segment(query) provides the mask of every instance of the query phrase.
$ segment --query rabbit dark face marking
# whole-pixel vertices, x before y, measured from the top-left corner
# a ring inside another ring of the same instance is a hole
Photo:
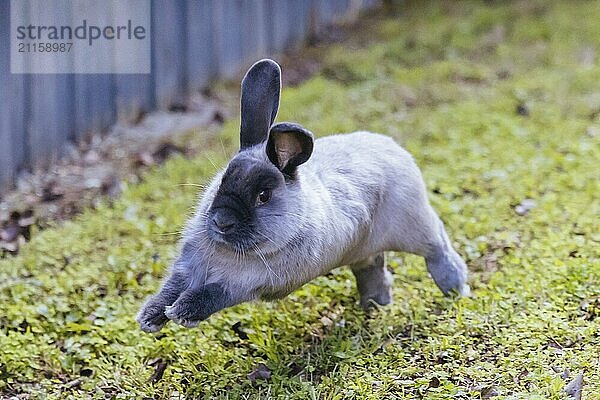
[[[223,248],[228,246],[236,252],[250,248],[254,251],[274,252],[282,248],[294,233],[288,229],[284,234],[286,221],[281,218],[294,213],[298,210],[297,198],[290,198],[286,184],[294,184],[297,167],[308,160],[313,151],[313,134],[296,123],[280,123],[273,125],[279,105],[281,74],[279,66],[273,60],[261,60],[251,67],[242,82],[240,140],[240,153],[232,159],[223,175],[206,219],[208,236]]]
[[[269,224],[268,209],[279,206],[283,203],[282,195],[285,190],[285,182],[281,173],[277,168],[267,161],[260,161],[241,153],[232,160],[224,174],[208,214],[207,222],[211,238],[215,241],[224,245],[230,245],[237,249],[243,249],[258,245],[266,240],[265,236],[270,234],[266,228]]]

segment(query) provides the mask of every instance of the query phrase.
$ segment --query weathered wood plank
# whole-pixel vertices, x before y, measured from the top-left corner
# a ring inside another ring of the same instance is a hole
[[[240,24],[241,16],[242,0],[223,0],[213,2],[214,7],[213,12],[212,27],[214,31],[215,56],[217,60],[218,70],[221,77],[229,78],[233,77],[239,73],[242,62],[242,41]]]
[[[241,68],[255,61],[268,56],[268,26],[271,22],[267,20],[267,4],[266,0],[251,0],[242,3],[241,14],[241,24],[242,62]]]
[[[11,123],[11,104],[22,99],[12,99],[11,86],[11,79],[9,59],[9,37],[10,19],[9,1],[0,2],[0,195],[8,189],[13,181],[17,168],[17,164],[13,152],[13,127]],[[14,132],[18,134],[21,132]]]
[[[153,69],[155,85],[156,99],[158,107],[162,109],[168,109],[171,105],[181,104],[185,101],[186,85],[185,79],[186,75],[186,36],[185,3],[167,0],[152,0],[152,23]]]
[[[289,27],[287,28],[289,31],[289,46],[298,47],[302,44],[306,36],[308,30],[310,15],[310,7],[311,3],[310,0],[297,0],[299,1],[289,3],[288,18],[291,17]]]
[[[104,132],[115,120],[116,116],[114,75],[108,74],[74,74],[74,124],[77,140],[85,137],[92,133]],[[100,48],[96,58],[74,57],[76,71],[93,71],[107,59],[111,59],[112,55],[109,49]],[[88,3],[74,3],[73,7],[92,7],[92,14],[99,16],[99,20],[110,21],[111,9],[100,2]],[[73,24],[82,23],[75,16],[84,14],[74,12]]]
[[[287,48],[291,43],[291,38],[290,23],[294,22],[293,17],[289,15],[291,6],[289,2],[282,2],[274,0],[268,0],[268,11],[269,15],[268,19],[271,27],[270,38],[270,45],[269,47],[271,52],[281,52]]]
[[[151,72],[147,74],[114,74],[115,96],[115,105],[118,121],[131,123],[138,121],[141,115],[154,109],[156,105],[155,97],[154,78]],[[138,5],[128,1],[121,1],[113,3],[113,15],[135,15],[139,9]],[[137,66],[142,62],[136,62]]]
[[[67,141],[71,137],[73,108],[72,85],[73,79],[71,74],[31,74],[29,87],[30,107],[30,117],[27,122],[30,161],[32,169],[42,169],[46,168],[58,160]],[[65,11],[57,7],[53,7],[43,10],[32,6],[29,10],[30,16],[58,25],[64,23]],[[69,61],[65,58],[53,58],[49,61],[32,56],[30,60],[36,70],[52,70],[53,65],[64,65]]]
[[[217,63],[214,59],[214,33],[212,27],[213,5],[213,1],[196,1],[192,2],[186,2],[187,34],[187,41],[186,45],[187,49],[186,70],[188,87],[190,91],[198,90],[206,86],[217,74]]]
[[[6,191],[14,182],[18,173],[28,165],[28,154],[26,121],[29,114],[26,92],[29,80],[29,75],[19,74],[11,74],[9,60],[9,55],[10,1],[0,2],[0,137],[0,193]]]

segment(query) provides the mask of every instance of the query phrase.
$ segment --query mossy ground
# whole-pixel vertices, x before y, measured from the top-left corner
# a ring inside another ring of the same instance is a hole
[[[284,89],[279,120],[297,120],[319,135],[363,129],[390,134],[412,152],[423,170],[433,203],[470,268],[473,297],[455,301],[441,296],[419,258],[395,253],[387,258],[395,273],[394,304],[366,317],[359,309],[352,275],[344,268],[312,282],[279,302],[241,305],[221,312],[191,331],[171,324],[158,337],[141,333],[133,319],[144,297],[154,291],[175,253],[177,234],[193,207],[199,188],[185,183],[204,184],[237,146],[237,121],[229,122],[219,137],[211,140],[204,155],[194,160],[176,158],[149,173],[142,184],[129,187],[118,201],[89,210],[72,222],[35,234],[20,256],[0,260],[0,397],[27,392],[33,398],[177,398],[279,398],[302,399],[465,398],[557,399],[563,397],[563,371],[584,372],[584,399],[600,399],[600,267],[599,260],[600,64],[600,2],[407,2],[396,16],[373,18],[370,29],[356,33],[356,43],[368,41],[371,45],[350,50],[343,43],[326,50],[323,73],[297,87]],[[271,371],[271,379],[252,382],[246,376],[261,362]],[[513,208],[528,197],[537,204],[527,215],[518,215]]]

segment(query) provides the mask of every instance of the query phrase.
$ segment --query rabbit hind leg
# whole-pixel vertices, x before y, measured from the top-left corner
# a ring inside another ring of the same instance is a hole
[[[437,240],[433,242],[426,254],[422,254],[425,258],[428,271],[436,284],[445,295],[456,294],[463,296],[470,296],[470,288],[467,282],[467,266],[462,258],[453,247],[449,239],[441,220],[436,215],[437,227],[437,231],[434,236]]]
[[[392,302],[391,291],[391,287],[393,278],[386,266],[384,253],[382,252],[350,265],[350,267],[355,277],[360,297],[360,304],[362,308],[366,310],[374,306],[374,303],[381,305],[386,305]]]

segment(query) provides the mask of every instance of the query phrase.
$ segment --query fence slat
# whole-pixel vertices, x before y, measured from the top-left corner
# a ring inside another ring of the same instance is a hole
[[[80,139],[94,132],[101,132],[108,128],[116,119],[114,75],[109,74],[74,74],[74,97],[75,101],[74,112],[76,137]],[[101,2],[87,2],[73,2],[73,7],[92,8],[94,15],[98,16],[99,20],[109,21],[113,11]],[[84,70],[88,67],[97,66],[102,59],[110,59],[113,55],[107,50],[101,48],[96,58],[75,57],[75,62],[80,65],[79,70]],[[83,15],[83,12],[73,12],[73,23],[77,24],[82,21],[74,19],[78,15]]]
[[[289,17],[289,8],[290,10],[289,2],[281,2],[274,0],[268,0],[268,20],[271,25],[269,49],[272,52],[281,52],[289,46],[291,40],[290,23],[294,19]]]
[[[12,153],[11,129],[9,103],[6,95],[9,91],[8,79],[4,79],[5,64],[4,60],[0,60],[0,77],[3,77],[0,80],[0,191],[1,193],[3,188],[7,188],[12,183],[17,166]]]
[[[157,105],[162,109],[168,109],[171,105],[183,103],[185,99],[186,55],[185,56],[186,41],[185,34],[186,30],[184,13],[185,9],[185,3],[168,0],[152,0],[152,19],[153,71],[155,75],[155,85]]]
[[[72,125],[71,119],[73,114],[72,109],[73,102],[72,93],[72,74],[31,74],[29,90],[31,113],[27,126],[29,134],[28,141],[31,166],[35,169],[43,169],[56,162],[62,153],[63,148],[70,136]],[[40,10],[31,3],[29,11],[31,16],[44,17],[46,21],[59,25],[65,11],[58,7],[51,7],[46,10]],[[38,65],[49,62],[33,57],[30,62],[43,70],[43,67],[52,67],[47,65]],[[68,59],[61,59],[51,60],[52,63],[66,63]]]
[[[114,74],[115,96],[115,105],[118,121],[131,123],[137,121],[142,114],[155,108],[155,92],[153,74]],[[137,4],[134,4],[130,1],[121,1],[111,3],[113,6],[113,15],[133,15],[139,8]]]
[[[29,89],[30,103],[30,117],[28,121],[29,140],[28,141],[31,166],[35,169],[46,168],[57,161],[62,153],[67,140],[71,139],[73,104],[71,100],[72,88],[72,78],[68,75],[31,75]]]
[[[9,57],[0,57],[0,193],[8,188],[14,178],[14,174],[17,168],[12,149],[13,145],[11,133],[12,130],[10,106],[14,99],[8,100],[11,95],[11,80]],[[9,2],[0,2],[0,54],[9,54],[9,37],[10,17]]]
[[[29,75],[10,74],[10,59],[8,55],[10,51],[9,33],[10,21],[10,1],[0,2],[0,55],[5,55],[0,57],[0,194],[12,187],[18,173],[26,163],[28,158],[27,133],[25,122],[28,115],[26,92],[29,80]]]
[[[339,22],[340,19],[345,15],[345,11],[349,9],[350,4],[350,0],[332,0],[324,2],[317,1],[319,8],[320,19],[323,23],[328,24]]]
[[[83,75],[79,74],[74,76],[74,90],[73,88],[75,102],[74,109],[74,123],[77,140],[86,137],[93,132],[102,132],[108,128],[115,120],[116,115],[113,77],[111,75],[95,74],[89,74]]]
[[[233,77],[239,72],[243,57],[242,54],[242,41],[240,25],[241,18],[242,0],[224,0],[213,2],[213,9],[212,28],[214,32],[214,44],[215,55],[220,76],[227,78]]]
[[[213,38],[214,34],[211,25],[213,13],[213,5],[211,1],[196,1],[192,2],[186,2],[187,32],[187,58],[186,68],[187,80],[190,91],[198,90],[204,87],[216,76],[217,70],[217,66],[212,57],[214,44]]]
[[[300,46],[306,36],[309,24],[310,5],[310,1],[304,0],[300,0],[295,2],[290,3],[289,16],[291,16],[293,23],[291,23],[288,29],[290,30],[290,45],[294,45],[296,47]]]
[[[241,30],[242,56],[242,64],[247,65],[256,60],[264,58],[268,55],[268,24],[272,23],[266,17],[266,11],[267,4],[265,0],[252,0],[242,2],[241,16],[242,20],[240,26]]]
[[[118,121],[134,123],[143,113],[151,111],[155,107],[154,88],[152,75],[148,74],[120,74],[115,76],[114,85],[115,83],[115,105]]]

